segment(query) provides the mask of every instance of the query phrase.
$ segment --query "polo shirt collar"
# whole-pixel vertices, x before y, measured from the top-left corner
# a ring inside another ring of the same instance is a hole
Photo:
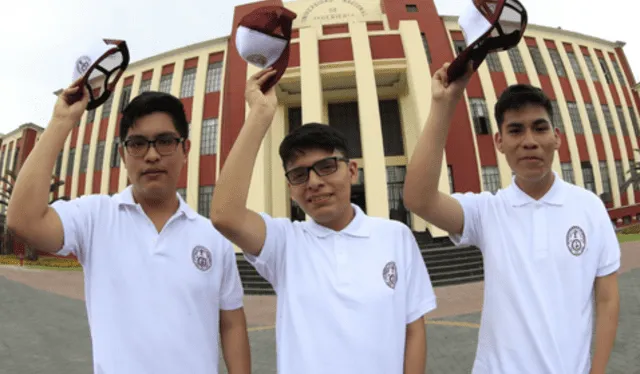
[[[119,206],[140,206],[135,201],[132,194],[132,185],[128,185],[123,191],[119,193],[114,195],[114,199],[117,201]],[[184,214],[188,219],[193,220],[199,215],[183,200],[179,193],[176,192],[179,201],[179,205],[178,209],[176,213],[180,214]]]
[[[354,237],[366,238],[370,236],[371,232],[368,222],[368,218],[358,205],[352,203],[351,205],[354,210],[355,215],[351,222],[344,229],[339,232],[326,227],[312,220],[303,222],[303,228],[312,234],[318,237],[323,238],[333,234],[343,234]]]
[[[550,189],[542,198],[537,201],[519,188],[515,182],[515,176],[512,177],[512,182],[506,192],[509,199],[513,207],[520,207],[539,202],[548,205],[561,206],[564,204],[566,188],[566,183],[558,175],[555,171],[552,171],[554,175],[554,181]]]

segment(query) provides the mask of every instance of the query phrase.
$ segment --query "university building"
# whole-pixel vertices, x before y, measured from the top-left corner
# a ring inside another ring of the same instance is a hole
[[[253,175],[249,203],[254,210],[305,220],[304,213],[290,202],[278,152],[278,145],[287,132],[308,122],[320,122],[341,129],[348,137],[362,174],[353,191],[353,201],[363,207],[368,214],[402,221],[417,231],[424,231],[426,223],[403,208],[402,191],[406,165],[429,112],[431,75],[466,47],[456,17],[438,14],[433,0],[302,0],[291,2],[272,0],[237,6],[234,15],[234,25],[251,10],[268,4],[283,5],[296,12],[289,66],[277,88],[280,107],[260,151]],[[498,130],[492,111],[499,94],[510,84],[529,83],[542,88],[552,99],[556,115],[553,121],[562,131],[562,144],[552,168],[564,179],[601,195],[610,210],[611,221],[621,226],[640,219],[640,189],[631,187],[622,192],[619,188],[638,155],[633,151],[638,148],[640,98],[621,42],[614,42],[557,28],[529,25],[526,36],[515,50],[490,55],[473,77],[455,115],[446,147],[439,187],[443,192],[494,191],[511,183],[511,172],[504,157],[495,149],[492,135]],[[188,46],[131,63],[107,103],[86,113],[79,125],[72,132],[57,160],[54,174],[66,182],[56,193],[74,198],[86,194],[114,194],[127,186],[126,172],[118,155],[118,126],[123,108],[139,93],[151,90],[168,92],[182,99],[190,125],[191,152],[179,180],[180,193],[192,207],[207,217],[216,179],[248,113],[243,93],[246,79],[258,70],[243,61],[234,48],[235,34],[232,28],[232,34]],[[0,160],[2,171],[19,170],[43,129],[29,123],[2,137]],[[442,231],[429,227],[433,236],[444,236]]]

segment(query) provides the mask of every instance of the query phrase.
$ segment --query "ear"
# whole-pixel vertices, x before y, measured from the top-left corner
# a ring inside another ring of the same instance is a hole
[[[499,129],[494,135],[494,141],[499,152],[504,153],[503,148],[503,141],[501,132]]]
[[[358,180],[359,171],[358,169],[358,165],[356,161],[350,160],[348,166],[351,183],[351,184],[355,184]]]
[[[562,143],[562,141],[560,135],[560,129],[556,127],[554,127],[555,146],[555,148],[557,151],[560,147]]]
[[[189,139],[186,139],[184,142],[184,147],[183,149],[185,157],[184,159],[184,163],[187,163],[188,161],[188,156],[190,149],[191,143]]]

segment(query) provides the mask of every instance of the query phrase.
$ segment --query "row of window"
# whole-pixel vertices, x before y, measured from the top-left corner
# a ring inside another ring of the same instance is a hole
[[[212,118],[203,120],[201,128],[200,151],[200,155],[213,155],[217,153],[218,125],[218,118]],[[97,143],[96,152],[94,162],[93,171],[101,171],[104,159],[106,142],[104,140]],[[83,144],[80,159],[80,168],[79,173],[86,173],[88,169],[90,144]],[[120,157],[118,151],[119,141],[115,138],[113,144],[110,157],[110,167],[115,168],[120,167]],[[69,154],[67,162],[66,176],[72,176],[75,158],[76,147],[69,149]],[[58,154],[55,170],[55,175],[59,178],[61,174],[63,151]]]
[[[501,188],[500,174],[497,166],[482,166],[483,190],[495,193]],[[603,188],[603,200],[606,202],[611,202],[613,198],[609,169],[606,161],[599,161],[598,167],[600,171]],[[581,168],[584,188],[596,193],[596,185],[592,165],[588,160],[581,163]],[[575,184],[574,168],[570,162],[561,163],[562,179],[569,183]],[[618,186],[622,186],[629,177],[624,174],[621,160],[615,160],[616,175]],[[453,193],[454,190],[451,167],[449,165],[449,176],[450,188]],[[640,190],[639,186],[634,185],[634,190]],[[634,160],[629,160],[630,165],[634,165]]]
[[[222,62],[215,62],[208,64],[205,87],[205,93],[218,92],[221,90],[222,75]],[[185,98],[194,96],[197,67],[184,69],[182,77],[180,93],[179,98]],[[159,92],[170,93],[173,79],[173,72],[161,75],[158,90]],[[123,87],[118,108],[118,112],[122,112],[130,101],[132,93],[132,85],[128,85]],[[101,119],[109,118],[112,108],[114,95],[111,95],[107,101],[102,106],[102,110]],[[151,90],[151,77],[141,81],[139,90],[139,94]],[[95,119],[95,109],[88,111],[86,123],[92,123]]]

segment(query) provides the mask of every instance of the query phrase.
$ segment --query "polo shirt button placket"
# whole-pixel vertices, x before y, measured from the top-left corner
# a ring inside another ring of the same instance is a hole
[[[337,271],[338,280],[339,284],[346,284],[349,271],[347,267],[347,255],[342,235],[339,234],[333,237],[334,252],[336,257]]]
[[[546,210],[544,204],[536,201],[533,214],[533,234],[532,241],[534,254],[535,258],[541,259],[546,257],[548,254],[548,244],[549,240],[548,236]]]

